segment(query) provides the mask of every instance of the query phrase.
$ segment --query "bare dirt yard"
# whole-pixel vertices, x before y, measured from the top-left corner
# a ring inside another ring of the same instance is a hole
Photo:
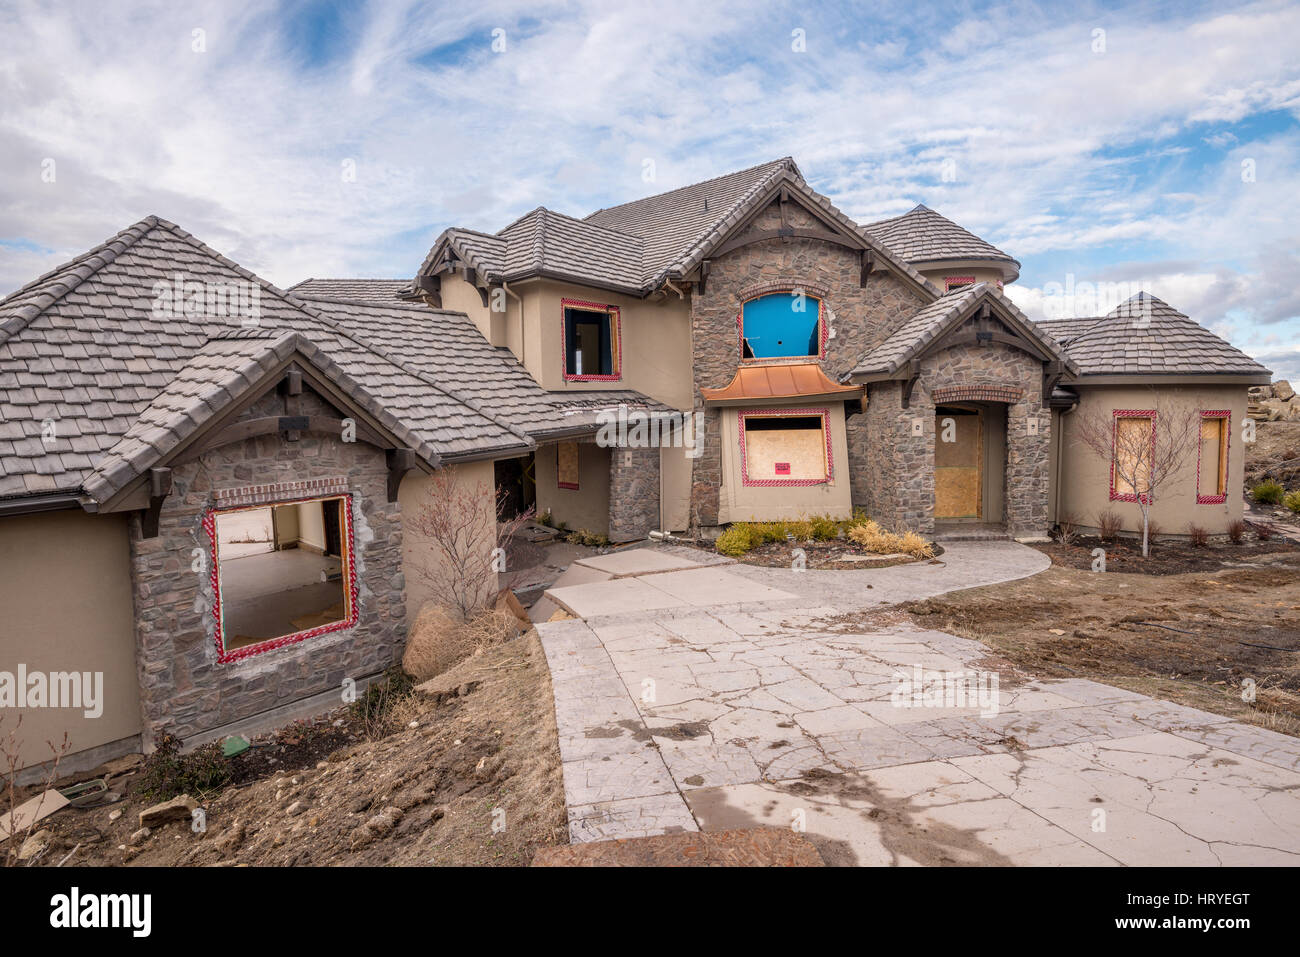
[[[1047,677],[1083,677],[1231,717],[1300,737],[1300,550],[1284,543],[1273,549],[1261,547],[1245,547],[1228,568],[1222,562],[1230,547],[1219,550],[1217,568],[1170,574],[1136,574],[1117,571],[1110,560],[1105,574],[1080,569],[1062,545],[1042,546],[1055,562],[1049,570],[1028,579],[948,594],[903,606],[918,626],[975,638],[993,649],[1010,684],[1023,674]],[[1244,681],[1254,682],[1255,701],[1243,701]],[[1212,552],[1187,546],[1187,552]]]
[[[138,813],[156,802],[139,793],[140,769],[110,779],[110,787],[127,795],[120,803],[88,810],[65,808],[36,826],[50,831],[47,847],[33,863],[55,865],[76,848],[64,866],[85,865],[528,865],[539,848],[567,843],[567,824],[549,671],[535,630],[483,651],[396,701],[379,727],[346,708],[310,722],[300,722],[253,742],[254,748],[230,760],[231,783],[215,793],[193,793],[206,812],[206,830],[196,834],[188,820],[166,824],[141,837]],[[97,775],[85,773],[60,784]]]

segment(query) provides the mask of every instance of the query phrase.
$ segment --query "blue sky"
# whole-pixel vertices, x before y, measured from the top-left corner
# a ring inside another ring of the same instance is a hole
[[[1091,314],[1099,302],[1057,293],[1090,282],[1109,292],[1147,288],[1291,379],[1300,381],[1300,56],[1300,6],[1277,3],[870,3],[477,3],[7,3],[0,10],[0,292],[9,291],[151,212],[171,220],[281,286],[309,276],[408,277],[440,230],[453,224],[494,231],[538,204],[574,215],[785,155],[793,155],[810,182],[860,222],[884,218],[923,201],[1022,260],[1022,278],[1007,291],[1032,315]]]

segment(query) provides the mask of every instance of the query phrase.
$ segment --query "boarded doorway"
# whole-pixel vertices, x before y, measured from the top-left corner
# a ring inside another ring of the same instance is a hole
[[[935,490],[934,519],[939,520],[967,519],[978,520],[983,518],[984,427],[982,410],[962,407],[936,407],[935,440]]]

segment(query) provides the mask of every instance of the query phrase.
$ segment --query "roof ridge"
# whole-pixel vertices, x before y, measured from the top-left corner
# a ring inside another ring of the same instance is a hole
[[[246,278],[255,282],[271,293],[310,317],[322,323],[336,333],[378,356],[404,372],[424,382],[438,392],[452,398],[508,431],[524,439],[526,444],[532,444],[530,437],[511,423],[505,421],[481,408],[479,404],[436,382],[423,373],[410,368],[383,349],[343,327],[332,319],[311,306],[310,301],[293,295],[255,274],[219,253],[183,229],[164,220],[158,219],[158,224],[170,229],[175,235],[216,259]]]
[[[141,238],[164,221],[151,214],[96,246],[26,284],[0,300],[0,309],[12,299],[66,272],[77,272],[76,268],[98,257],[100,262],[80,272],[74,282],[64,283],[58,294],[42,294],[33,302],[18,308],[15,315],[0,321],[0,345],[5,342],[86,280],[114,261],[121,253],[130,248]]]
[[[781,168],[791,168],[798,172],[796,164],[792,156],[788,155],[777,159],[765,161],[745,168],[728,172],[703,180],[690,183],[609,207],[603,207],[588,214],[582,220],[587,220],[599,213],[612,211],[627,206],[659,198],[683,190],[706,185],[728,177],[741,175],[770,165],[781,164]]]
[[[647,285],[654,288],[675,267],[693,258],[697,251],[708,245],[709,238],[723,229],[725,223],[728,229],[736,223],[728,223],[737,212],[768,188],[774,180],[783,176],[789,169],[783,164],[774,169],[766,176],[752,185],[735,203],[698,234],[689,246],[671,262],[664,266]],[[697,186],[703,184],[691,184]]]
[[[544,206],[540,205],[519,216],[503,227],[495,234],[486,234],[498,239],[504,238],[500,235],[529,217],[539,213],[546,213],[550,211]],[[448,232],[457,228],[455,227],[448,227]]]
[[[394,308],[420,312],[430,312],[435,314],[460,316],[468,319],[468,314],[458,310],[437,308],[424,304],[418,304],[414,301],[397,299],[391,302],[363,299],[351,299],[339,296],[305,295],[298,293],[294,297],[308,303],[319,302],[386,310]]]

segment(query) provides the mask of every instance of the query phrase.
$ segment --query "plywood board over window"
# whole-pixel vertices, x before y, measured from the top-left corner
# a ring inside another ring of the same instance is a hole
[[[1230,424],[1230,410],[1212,410],[1201,412],[1200,439],[1197,473],[1197,504],[1220,504],[1226,502],[1227,495]]]
[[[747,486],[792,486],[822,484],[831,480],[832,468],[827,409],[800,409],[775,412],[753,410],[739,413],[742,475],[743,484]]]
[[[566,442],[557,444],[557,486],[562,489],[579,490],[580,458],[579,445],[575,442]]]
[[[1111,500],[1136,502],[1139,494],[1149,489],[1151,479],[1150,472],[1155,446],[1155,410],[1117,410],[1114,414],[1114,425],[1110,496]]]

